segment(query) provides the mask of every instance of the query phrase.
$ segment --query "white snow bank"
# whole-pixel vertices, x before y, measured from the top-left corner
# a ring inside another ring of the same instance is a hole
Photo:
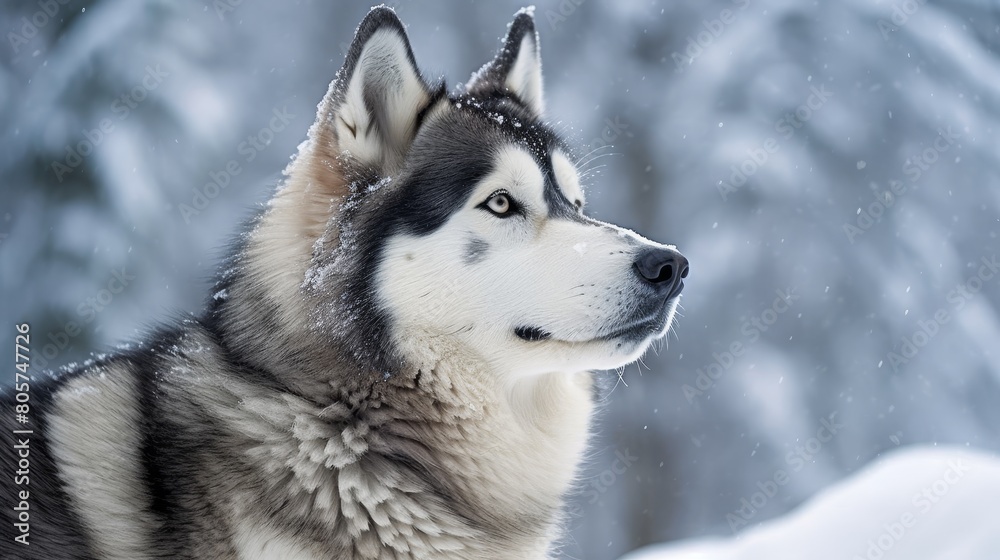
[[[822,491],[790,514],[747,530],[732,538],[701,539],[649,547],[625,556],[621,560],[823,560],[997,560],[1000,555],[1000,457],[963,448],[914,447],[892,453],[864,468],[861,472]]]

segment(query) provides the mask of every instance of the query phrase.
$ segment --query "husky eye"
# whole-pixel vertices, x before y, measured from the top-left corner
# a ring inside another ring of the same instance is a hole
[[[517,205],[507,192],[501,190],[493,193],[489,197],[480,207],[482,207],[499,217],[507,217],[512,215],[517,212]]]
[[[487,202],[488,208],[495,213],[500,214],[506,214],[510,209],[510,200],[506,194],[498,194],[491,197]]]

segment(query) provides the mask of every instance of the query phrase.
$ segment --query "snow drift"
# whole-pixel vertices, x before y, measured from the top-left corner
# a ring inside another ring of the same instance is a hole
[[[693,540],[648,548],[626,556],[621,560],[800,560],[806,558],[813,560],[992,560],[1000,557],[1000,531],[997,523],[996,506],[1000,501],[1000,457],[960,448],[914,447],[895,452],[867,467],[857,474],[824,490],[790,514],[758,525],[732,538]]]

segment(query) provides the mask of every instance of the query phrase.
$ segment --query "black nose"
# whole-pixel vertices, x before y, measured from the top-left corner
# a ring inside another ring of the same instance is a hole
[[[678,296],[683,288],[683,280],[688,274],[688,261],[683,255],[676,251],[663,248],[654,248],[645,250],[639,254],[634,264],[634,269],[639,276],[658,291],[667,294],[668,299]]]

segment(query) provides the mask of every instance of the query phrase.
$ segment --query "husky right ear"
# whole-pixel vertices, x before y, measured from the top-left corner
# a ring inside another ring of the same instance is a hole
[[[337,152],[349,155],[361,163],[371,166],[382,173],[389,174],[400,165],[415,135],[420,115],[432,99],[432,92],[421,76],[403,26],[392,9],[382,6],[372,9],[358,27],[344,64],[328,94],[327,113],[319,115],[321,126],[332,127]]]
[[[478,71],[466,85],[466,90],[474,94],[486,93],[494,89],[506,90],[516,95],[523,105],[537,117],[541,117],[544,112],[544,99],[538,34],[534,24],[534,8],[523,8],[515,14],[515,18],[509,25],[500,50],[494,59]]]

